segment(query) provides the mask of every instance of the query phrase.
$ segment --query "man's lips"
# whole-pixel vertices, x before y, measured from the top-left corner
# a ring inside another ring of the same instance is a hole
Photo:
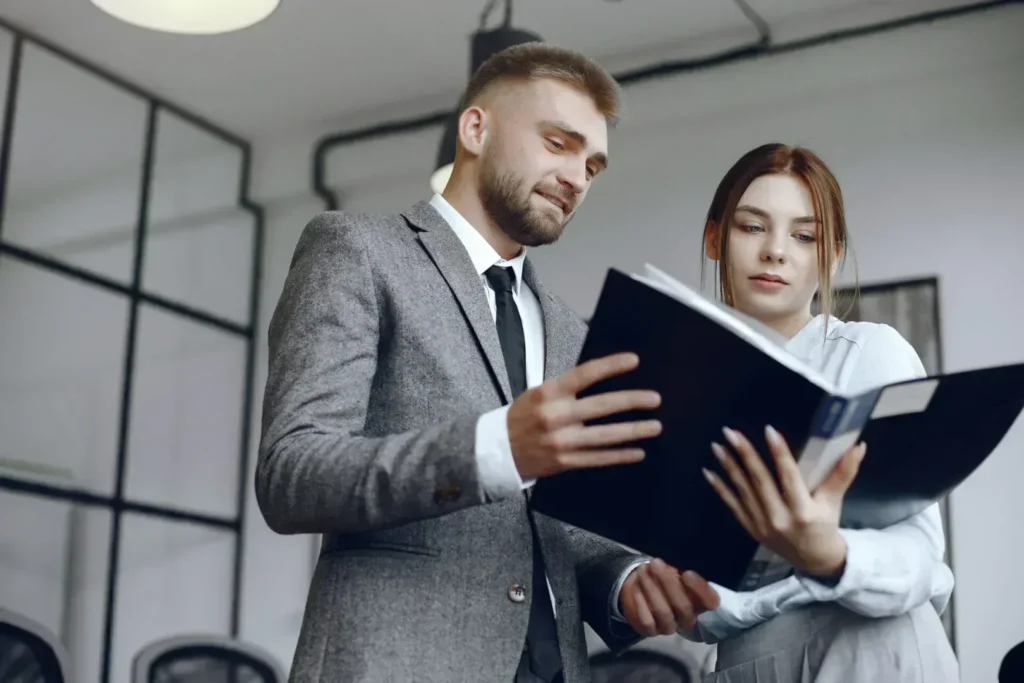
[[[538,190],[535,192],[546,199],[560,209],[565,214],[570,213],[573,207],[573,203],[572,201],[553,193]]]

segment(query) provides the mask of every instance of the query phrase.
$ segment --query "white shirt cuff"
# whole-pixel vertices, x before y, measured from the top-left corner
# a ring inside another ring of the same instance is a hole
[[[875,568],[873,566],[873,548],[867,540],[856,534],[845,533],[846,529],[840,529],[839,533],[843,536],[847,548],[845,564],[842,575],[834,582],[802,574],[798,572],[796,576],[805,589],[817,602],[833,602],[854,591],[861,589],[865,584],[865,580]]]
[[[506,405],[481,415],[476,424],[475,443],[475,454],[481,484],[489,500],[500,500],[511,496],[532,485],[534,480],[523,482],[513,460],[507,425],[507,413],[510,406]]]
[[[645,558],[639,559],[627,566],[618,579],[612,591],[610,598],[610,613],[613,618],[621,622],[627,621],[620,611],[619,604],[619,597],[621,589],[625,581],[633,570],[640,565],[650,562],[650,560]]]

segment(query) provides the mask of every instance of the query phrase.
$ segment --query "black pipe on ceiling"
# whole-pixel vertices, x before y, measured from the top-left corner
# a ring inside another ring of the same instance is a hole
[[[744,0],[734,0],[759,33],[758,39],[750,44],[739,46],[718,54],[695,59],[659,63],[613,75],[619,84],[624,87],[645,81],[707,69],[763,57],[785,54],[875,34],[893,31],[915,25],[965,16],[1013,4],[1020,4],[1021,0],[989,0],[969,5],[931,11],[860,27],[834,31],[783,44],[771,44],[767,24],[757,16]],[[390,121],[364,128],[327,135],[320,139],[314,147],[312,169],[312,186],[314,194],[323,199],[327,210],[336,210],[341,207],[337,193],[326,184],[325,158],[328,151],[335,147],[375,138],[414,131],[434,126],[443,126],[453,113],[449,110],[430,113],[414,118]]]

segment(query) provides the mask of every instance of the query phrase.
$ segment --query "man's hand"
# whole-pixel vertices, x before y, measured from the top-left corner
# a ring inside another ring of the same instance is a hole
[[[706,580],[693,572],[680,572],[659,559],[655,559],[634,569],[623,583],[619,597],[621,612],[633,629],[644,636],[670,635],[682,628],[691,628],[695,623],[698,615],[704,611],[716,609],[719,605],[719,596]]]
[[[613,448],[624,443],[655,437],[661,433],[661,423],[657,420],[644,420],[616,424],[584,426],[586,421],[628,411],[652,410],[660,405],[661,397],[657,392],[640,390],[611,392],[577,399],[577,393],[600,381],[629,371],[637,367],[639,360],[634,353],[621,353],[589,361],[524,393],[510,406],[507,417],[508,432],[514,461],[521,477],[525,480],[547,476],[571,469],[606,466],[639,462],[645,455],[640,448]]]

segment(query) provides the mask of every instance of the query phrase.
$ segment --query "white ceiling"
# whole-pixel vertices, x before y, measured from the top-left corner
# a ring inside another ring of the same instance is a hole
[[[234,34],[194,37],[156,33],[118,22],[84,0],[2,0],[0,17],[56,44],[242,136],[251,138],[304,127],[347,126],[452,106],[468,76],[468,35],[477,28],[485,0],[286,0],[266,22]],[[583,50],[615,72],[662,61],[707,55],[755,39],[756,31],[733,0],[514,0],[513,24],[539,32],[545,39]],[[820,33],[974,2],[959,0],[747,0],[770,24],[779,43]],[[491,25],[500,19],[500,2]]]

